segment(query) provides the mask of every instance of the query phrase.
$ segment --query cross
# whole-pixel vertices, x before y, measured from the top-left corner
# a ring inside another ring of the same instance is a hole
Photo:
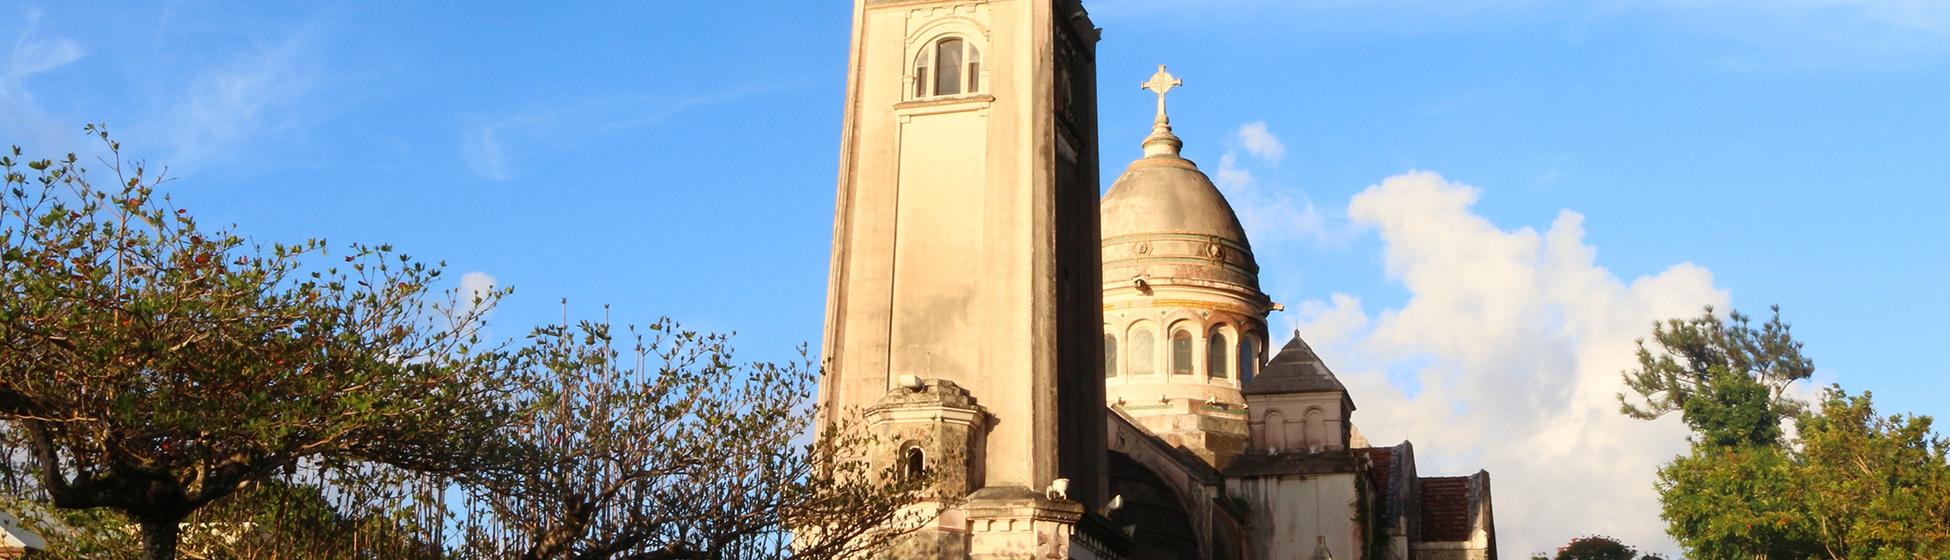
[[[1159,122],[1166,122],[1166,94],[1175,87],[1182,86],[1182,80],[1176,78],[1165,70],[1165,65],[1158,65],[1158,71],[1148,81],[1141,84],[1141,88],[1150,90],[1158,94],[1158,116]]]

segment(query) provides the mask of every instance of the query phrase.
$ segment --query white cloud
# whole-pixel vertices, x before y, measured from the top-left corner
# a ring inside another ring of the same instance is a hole
[[[1237,133],[1246,150],[1252,154],[1273,163],[1277,164],[1285,152],[1285,147],[1278,138],[1267,130],[1266,124],[1262,121],[1250,123],[1241,126]]]
[[[224,63],[210,66],[184,86],[184,96],[170,104],[163,119],[141,131],[161,139],[173,148],[174,153],[168,160],[172,167],[183,168],[202,162],[233,157],[236,151],[271,135],[289,131],[308,118],[298,106],[318,81],[307,36],[301,32],[280,43],[237,54]]]
[[[40,23],[42,15],[38,10],[29,10],[19,20],[21,24],[17,36],[8,51],[4,67],[0,67],[0,124],[17,143],[27,141],[66,144],[64,132],[72,132],[42,114],[31,91],[25,83],[29,77],[65,66],[82,58],[86,53],[76,42],[66,37],[42,32]]]
[[[1217,170],[1212,176],[1214,183],[1226,197],[1251,239],[1268,247],[1289,241],[1304,240],[1317,244],[1331,243],[1345,237],[1345,233],[1329,227],[1325,218],[1312,202],[1303,195],[1297,198],[1282,193],[1278,185],[1266,185],[1240,159],[1238,150],[1229,150],[1221,158]],[[1236,135],[1236,143],[1270,167],[1275,167],[1286,147],[1269,131],[1262,121],[1242,125]]]
[[[1685,450],[1684,428],[1672,417],[1649,423],[1620,416],[1614,395],[1624,389],[1619,372],[1634,366],[1634,339],[1645,336],[1655,320],[1697,314],[1704,304],[1726,308],[1729,293],[1714,287],[1711,272],[1687,262],[1627,283],[1595,263],[1596,249],[1583,241],[1582,215],[1563,210],[1548,231],[1504,230],[1470,211],[1481,191],[1423,171],[1387,178],[1352,199],[1350,219],[1375,231],[1385,244],[1386,273],[1411,293],[1405,305],[1369,314],[1357,297],[1334,293],[1330,302],[1308,301],[1299,305],[1295,327],[1333,364],[1359,405],[1354,421],[1377,446],[1412,438],[1423,476],[1467,474],[1483,467],[1493,475],[1500,546],[1508,556],[1550,550],[1574,537],[1594,533],[1611,535],[1637,545],[1675,550],[1664,531],[1652,485],[1657,466]]]
[[[462,138],[462,159],[472,173],[480,177],[492,180],[507,180],[513,177],[519,152],[508,145],[512,139],[518,145],[530,141],[562,140],[596,133],[624,130],[660,123],[680,113],[694,108],[729,102],[753,93],[778,88],[777,83],[763,87],[741,88],[711,95],[690,97],[669,101],[640,96],[607,96],[553,104],[546,110],[510,115],[468,128]]]
[[[506,154],[497,135],[506,123],[497,123],[476,128],[467,134],[463,143],[463,159],[470,170],[478,176],[493,180],[508,180],[508,175]]]
[[[478,271],[474,271],[462,275],[459,288],[456,294],[458,306],[456,310],[456,316],[461,316],[472,312],[476,309],[473,303],[476,298],[485,298],[498,287],[497,280],[491,275]]]

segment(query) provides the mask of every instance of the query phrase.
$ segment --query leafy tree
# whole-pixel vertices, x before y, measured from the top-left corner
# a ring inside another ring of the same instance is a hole
[[[1950,557],[1950,463],[1945,462],[1950,441],[1931,432],[1931,417],[1911,415],[1877,416],[1868,393],[1853,398],[1836,386],[1827,390],[1819,414],[1803,415],[1796,424],[1800,435],[1802,465],[1795,480],[1799,495],[1805,496],[1807,530],[1824,557],[1857,559]]]
[[[531,377],[533,412],[503,434],[527,451],[522,465],[484,477],[462,477],[482,511],[466,518],[470,557],[544,560],[785,558],[816,560],[856,557],[885,545],[913,523],[903,509],[923,498],[927,482],[866,472],[863,462],[832,460],[870,443],[835,432],[795,444],[812,424],[814,410],[807,406],[816,377],[808,362],[738,365],[726,336],[686,331],[666,318],[650,325],[627,352],[615,349],[607,322],[537,328],[517,368]]]
[[[1690,453],[1660,467],[1657,485],[1668,530],[1694,557],[1713,559],[1786,558],[1882,559],[1950,557],[1950,464],[1946,464],[1946,440],[1930,432],[1931,418],[1911,415],[1878,417],[1867,394],[1852,398],[1836,386],[1827,390],[1817,411],[1783,394],[1788,384],[1808,377],[1814,369],[1778,315],[1757,330],[1737,311],[1728,322],[1713,317],[1710,308],[1703,317],[1654,325],[1659,355],[1639,343],[1640,369],[1625,373],[1626,383],[1646,401],[1637,406],[1620,395],[1623,414],[1648,420],[1677,410],[1697,436]],[[1778,424],[1786,417],[1796,420],[1798,440],[1786,441]]]
[[[1,160],[8,192],[0,197],[0,426],[26,443],[26,468],[56,509],[114,509],[139,526],[144,560],[173,559],[178,548],[179,528],[192,514],[258,482],[313,461],[368,460],[432,471],[463,469],[497,455],[488,436],[504,421],[510,387],[495,373],[499,353],[477,351],[475,333],[500,292],[462,301],[451,292],[444,303],[428,299],[442,272],[385,247],[354,246],[337,268],[306,267],[304,262],[327,257],[324,241],[258,246],[226,231],[205,232],[187,210],[174,207],[154,189],[165,180],[139,163],[125,164],[104,129],[88,127],[109,149],[114,187],[98,188],[76,159],[20,161],[20,148]]]
[[[1685,423],[1711,445],[1768,445],[1778,442],[1780,422],[1801,410],[1803,405],[1784,393],[1791,383],[1809,378],[1815,370],[1811,359],[1801,355],[1801,344],[1791,338],[1789,325],[1782,322],[1777,305],[1772,319],[1754,329],[1749,317],[1736,311],[1721,320],[1709,305],[1699,318],[1673,319],[1653,326],[1653,339],[1660,351],[1654,352],[1642,338],[1637,343],[1638,369],[1624,373],[1625,384],[1644,401],[1634,404],[1623,392],[1617,395],[1623,415],[1648,420],[1679,410]]]
[[[1656,484],[1669,533],[1696,559],[1806,558],[1815,552],[1809,533],[1803,490],[1796,485],[1796,465],[1787,450],[1772,446],[1718,446],[1696,443],[1693,452],[1660,467]]]
[[[1559,549],[1556,555],[1548,559],[1540,555],[1532,560],[1648,560],[1661,559],[1661,556],[1647,553],[1641,556],[1637,550],[1610,537],[1594,535],[1574,539]]]

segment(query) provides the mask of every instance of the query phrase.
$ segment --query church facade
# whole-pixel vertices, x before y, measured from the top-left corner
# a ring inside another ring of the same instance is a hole
[[[1292,559],[1492,559],[1497,557],[1489,476],[1421,477],[1416,470],[1412,444],[1374,447],[1354,425],[1355,402],[1329,368],[1298,336],[1274,336],[1266,318],[1281,308],[1259,289],[1259,268],[1246,235],[1227,200],[1193,162],[1183,157],[1167,116],[1166,93],[1182,83],[1161,68],[1142,86],[1159,96],[1153,129],[1142,152],[1100,197],[1095,54],[1098,33],[1078,0],[856,0],[819,397],[829,426],[856,419],[881,442],[867,456],[879,467],[930,473],[945,499],[915,506],[921,526],[887,554],[896,558],[1285,560]]]

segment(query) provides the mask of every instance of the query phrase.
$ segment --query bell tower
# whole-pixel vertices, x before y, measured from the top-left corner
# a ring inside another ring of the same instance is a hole
[[[1105,500],[1105,400],[1101,372],[1101,300],[1094,50],[1098,34],[1078,0],[855,0],[822,364],[821,402],[830,414],[869,409],[888,432],[971,433],[916,443],[925,447],[980,447],[975,449],[921,449],[889,460],[959,461],[962,465],[928,465],[966,474],[956,484],[969,493],[965,504],[967,527],[948,527],[975,534],[974,554],[984,548],[982,515],[1010,515],[1004,501],[1030,508],[1099,509]],[[943,422],[941,414],[897,414],[920,406],[975,411],[954,416],[961,427],[892,429],[890,422]],[[1070,480],[1066,493],[1049,492],[1059,478]]]

